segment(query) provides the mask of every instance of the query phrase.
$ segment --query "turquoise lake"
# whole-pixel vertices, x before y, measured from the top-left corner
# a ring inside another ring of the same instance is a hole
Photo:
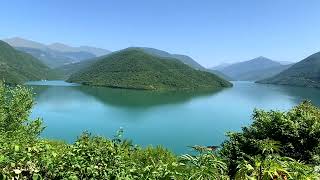
[[[242,127],[248,125],[252,122],[251,117],[254,108],[282,110],[287,110],[308,98],[316,105],[320,105],[320,90],[308,88],[255,84],[250,82],[233,82],[235,87],[213,91],[165,92],[142,91],[119,89],[113,89],[101,87],[90,87],[67,83],[60,81],[48,81],[44,82],[29,82],[28,86],[34,89],[36,104],[33,109],[32,118],[42,117],[46,128],[42,134],[43,138],[52,138],[72,142],[83,132],[87,131],[93,134],[112,138],[120,128],[124,128],[124,137],[133,140],[133,143],[143,146],[154,145],[161,145],[176,153],[191,153],[189,146],[196,145],[220,145],[225,139],[226,131],[240,131]]]

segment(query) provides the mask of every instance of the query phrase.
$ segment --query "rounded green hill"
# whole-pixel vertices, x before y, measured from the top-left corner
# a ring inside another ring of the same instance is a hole
[[[101,59],[90,66],[70,76],[70,78],[66,81],[95,86],[102,86],[118,88],[153,90],[179,90],[212,88],[232,87],[231,83],[211,73],[196,70],[182,63],[178,60],[173,58],[164,58],[148,54],[138,49],[128,48],[111,54]]]

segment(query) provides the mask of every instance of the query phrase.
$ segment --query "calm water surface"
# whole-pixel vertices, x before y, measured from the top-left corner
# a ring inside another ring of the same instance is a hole
[[[242,127],[250,124],[252,111],[256,108],[286,110],[306,99],[310,99],[315,105],[320,105],[320,90],[304,88],[256,84],[249,82],[234,82],[234,87],[215,91],[187,92],[161,92],[141,91],[82,86],[58,81],[48,81],[44,82],[29,82],[28,85],[32,87],[35,93],[36,103],[31,117],[42,117],[46,127],[42,135],[46,138],[53,138],[72,142],[84,131],[88,131],[93,134],[112,137],[121,126],[125,132],[125,137],[133,140],[135,144],[139,144],[143,146],[152,145],[162,145],[177,153],[190,153],[189,145],[220,145],[225,138],[225,133],[229,131],[239,131]]]

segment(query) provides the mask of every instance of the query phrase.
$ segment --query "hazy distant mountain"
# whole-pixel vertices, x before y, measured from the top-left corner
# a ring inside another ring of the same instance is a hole
[[[219,76],[220,77],[229,81],[233,81],[234,79],[220,71],[222,69],[226,67],[231,65],[233,63],[224,63],[220,64],[216,66],[212,67],[206,70],[209,72],[211,72]]]
[[[61,43],[52,43],[54,44],[50,44],[46,47],[52,50],[63,52],[75,52],[80,51],[75,48]]]
[[[99,60],[104,58],[108,56],[109,55],[103,55],[105,56],[94,57],[96,58],[89,59],[74,63],[67,64],[62,66],[60,66],[54,69],[57,72],[62,76],[62,79],[68,79],[70,76],[71,75],[81,70],[83,70],[87,68],[95,63]]]
[[[257,82],[260,83],[276,84],[287,85],[298,86],[309,87],[313,87],[320,88],[320,52],[319,52],[312,55],[293,65],[291,67],[284,71],[278,74],[273,77],[259,81]]]
[[[23,47],[16,47],[16,49],[27,53],[39,59],[45,64],[48,66],[53,68],[61,66],[67,64],[78,62],[87,59],[92,58],[97,56],[87,52],[64,52],[56,51],[49,49],[43,49],[45,50],[40,49]]]
[[[268,78],[273,76],[277,74],[290,67],[292,65],[283,65],[280,63],[264,57],[257,57],[257,58],[247,61],[232,64],[228,66],[219,69],[219,71],[235,80],[248,81],[256,81]]]
[[[185,55],[176,54],[172,54],[172,57],[178,59],[185,64],[186,64],[194,68],[195,69],[201,70],[205,70],[205,68],[197,62],[190,57]]]
[[[89,52],[96,55],[97,56],[101,56],[111,53],[111,51],[105,49],[93,47],[87,46],[81,46],[79,47],[78,48],[78,49],[85,52]]]
[[[5,81],[6,83],[15,84],[24,83],[25,81],[34,80],[48,79],[53,75],[51,70],[45,65],[37,59],[30,55],[26,53],[16,50],[8,44],[0,40],[0,79]]]
[[[87,59],[108,54],[111,52],[104,49],[87,46],[74,47],[70,46],[60,43],[56,43],[48,45],[43,44],[33,41],[17,37],[13,38],[3,40],[17,49],[25,52],[30,54],[39,59],[44,63],[50,67],[56,67],[71,63],[78,62]]]
[[[47,46],[43,44],[33,41],[17,37],[13,37],[15,38],[4,39],[3,41],[7,42],[10,45],[14,47],[24,47],[31,48],[40,49],[44,50],[47,49]]]
[[[291,63],[291,65],[295,63],[296,62],[286,61],[278,61],[280,64],[285,65],[290,65]]]
[[[229,81],[233,81],[235,79],[233,79],[229,76],[217,70],[209,69],[206,70],[206,71],[214,74],[220,77],[221,78],[222,78]]]
[[[70,46],[60,43],[54,43],[47,46],[47,47],[52,50],[63,52],[85,52],[93,54],[96,56],[100,56],[105,55],[110,53],[111,51],[100,48],[98,48],[87,46],[74,47]]]
[[[226,67],[231,65],[233,63],[222,63],[218,65],[210,68],[208,69],[215,70],[220,70]]]

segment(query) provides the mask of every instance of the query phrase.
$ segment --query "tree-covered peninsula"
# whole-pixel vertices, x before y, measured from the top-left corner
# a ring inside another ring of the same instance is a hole
[[[194,69],[176,59],[170,58],[165,58],[148,54],[141,50],[133,48],[128,48],[111,54],[99,60],[90,66],[71,75],[67,82],[73,82],[95,86],[102,86],[120,88],[154,90],[175,90],[206,89],[211,88],[209,89],[228,87],[233,85],[231,83],[213,74],[206,72]]]

